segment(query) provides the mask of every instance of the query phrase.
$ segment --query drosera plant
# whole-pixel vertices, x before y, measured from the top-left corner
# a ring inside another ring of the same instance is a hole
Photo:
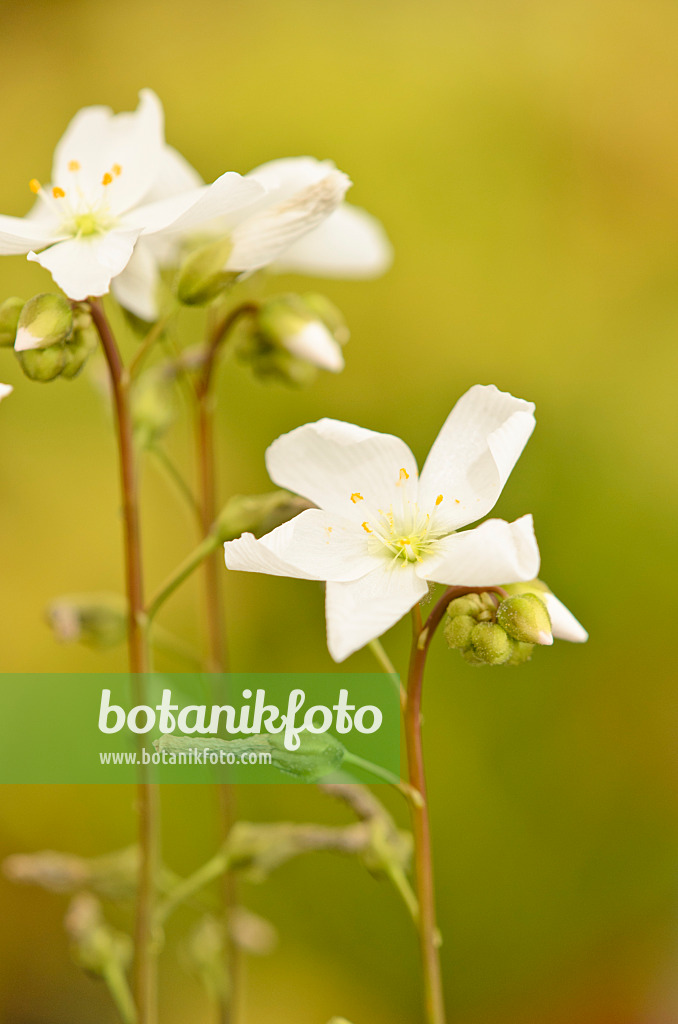
[[[385,272],[393,256],[384,230],[374,217],[344,200],[352,181],[330,161],[305,156],[272,161],[244,175],[229,169],[209,185],[165,139],[163,108],[154,92],[144,89],[136,111],[118,114],[104,106],[86,107],[75,116],[55,149],[50,183],[29,182],[34,205],[25,218],[0,215],[0,255],[24,255],[47,270],[60,290],[28,298],[8,297],[0,305],[0,347],[13,352],[27,381],[42,383],[88,378],[93,354],[103,355],[118,450],[122,507],[125,594],[67,594],[52,601],[46,615],[58,639],[104,648],[126,640],[136,703],[144,703],[145,677],[159,648],[181,664],[217,673],[228,670],[227,625],[223,606],[221,544],[245,531],[268,531],[305,506],[285,492],[223,501],[216,484],[215,387],[225,353],[260,378],[294,387],[311,385],[319,371],[340,372],[349,331],[340,310],[317,291],[275,293],[275,272],[282,270],[327,277],[366,279]],[[132,942],[112,933],[93,892],[69,911],[67,929],[77,961],[105,980],[123,1021],[157,1024],[157,929],[166,876],[159,847],[159,793],[141,769],[138,786],[138,844],[132,865],[134,918]],[[196,525],[197,543],[149,597],[143,569],[144,540],[140,522],[140,465],[150,457],[162,468]],[[233,872],[224,870],[223,906],[216,915],[223,930],[221,983],[210,988],[221,1021],[236,1022],[238,1002],[235,980],[241,948],[234,923],[240,910]],[[165,603],[198,568],[204,570],[205,649],[197,652],[156,621]],[[189,476],[173,461],[166,443],[180,400],[190,405],[196,459]],[[233,787],[220,786],[219,812],[225,845],[230,841],[237,818]],[[0,384],[0,400],[12,389]]]

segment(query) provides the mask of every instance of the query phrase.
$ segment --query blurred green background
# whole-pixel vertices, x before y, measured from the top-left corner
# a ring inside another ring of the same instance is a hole
[[[219,439],[223,494],[267,489],[263,450],[278,433],[325,414],[404,436],[421,460],[456,398],[474,382],[492,383],[537,403],[538,428],[496,508],[505,519],[533,511],[543,556],[543,576],[592,633],[587,647],[557,644],[523,669],[473,669],[441,647],[434,652],[425,703],[444,966],[452,1021],[464,1024],[673,1024],[678,1017],[678,793],[672,592],[675,560],[678,219],[678,7],[668,0],[368,0],[231,0],[5,3],[0,10],[3,150],[0,178],[3,213],[24,214],[30,177],[48,178],[53,147],[76,109],[95,102],[132,110],[139,87],[153,86],[166,106],[167,136],[209,180],[227,169],[244,171],[272,157],[305,154],[333,158],[356,182],[350,198],[382,218],[396,247],[395,268],[379,282],[323,284],[353,328],[346,372],[299,393],[262,385],[236,366],[225,369],[220,382]],[[0,378],[17,386],[0,410],[0,659],[5,670],[74,671],[123,668],[124,652],[101,656],[55,644],[42,620],[43,607],[55,594],[121,586],[116,456],[106,412],[87,378],[45,386],[24,381],[9,351],[0,362]],[[421,1020],[415,938],[392,892],[349,862],[325,855],[291,864],[244,899],[279,926],[278,952],[249,964],[248,1024],[323,1024],[336,1012],[359,1024],[413,1024]],[[2,881],[0,1016],[10,1024],[59,1024],[113,1020],[105,992],[70,963],[61,928],[64,900]],[[327,669],[321,591],[315,584],[243,574],[227,580],[233,662],[239,670]],[[124,788],[16,788],[0,792],[0,854],[49,847],[94,855],[133,841],[133,794]],[[163,796],[166,858],[187,873],[209,855],[216,841],[213,793],[177,787]],[[148,464],[144,486],[148,578],[155,585],[193,544],[189,521],[162,477]],[[345,819],[310,787],[241,792],[242,816]],[[211,1019],[198,986],[176,969],[176,946],[188,915],[172,929],[163,976],[163,1024]],[[1,262],[1,295],[28,295],[52,287],[45,272],[15,256]],[[191,584],[168,607],[164,621],[192,641],[200,641],[200,591]],[[408,628],[401,624],[384,640],[395,661],[404,666]],[[191,448],[179,428],[172,449],[185,461]],[[357,655],[346,668],[372,669],[368,655]]]

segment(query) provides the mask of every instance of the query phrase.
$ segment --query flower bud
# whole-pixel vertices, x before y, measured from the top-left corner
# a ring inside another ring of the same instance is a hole
[[[65,346],[62,342],[45,348],[28,349],[23,351],[14,350],[25,377],[38,382],[50,382],[61,375],[66,365],[67,360]]]
[[[471,635],[471,649],[474,656],[482,663],[495,665],[502,664],[508,660],[511,655],[511,640],[500,625],[487,622],[482,622],[475,626]]]
[[[502,585],[502,589],[506,591],[509,596],[516,596],[531,593],[538,597],[550,592],[548,587],[544,582],[537,578],[528,581]]]
[[[447,605],[447,614],[449,617],[462,616],[470,616],[474,618],[483,610],[484,606],[480,595],[473,593],[456,598]]]
[[[505,599],[500,605],[497,612],[497,621],[513,639],[530,644],[551,645],[553,641],[550,618],[546,607],[543,601],[533,593],[526,593],[521,595]]]
[[[172,380],[155,366],[143,374],[136,382],[132,394],[132,417],[135,439],[140,448],[150,448],[165,435],[175,420],[176,414],[175,394]]]
[[[337,306],[321,293],[306,292],[301,297],[306,307],[327,327],[334,338],[341,345],[345,345],[350,338],[350,331],[343,315]]]
[[[105,921],[100,903],[94,896],[83,892],[75,896],[70,905],[64,922],[66,930],[72,942],[72,952],[78,964],[87,971],[98,975],[107,976],[112,967],[124,971],[131,962],[133,945],[130,937],[114,929]]]
[[[443,630],[443,634],[450,648],[464,650],[470,647],[471,643],[471,637],[473,630],[477,624],[477,620],[469,615],[457,615],[448,619]]]
[[[229,499],[217,519],[215,529],[220,543],[240,537],[243,532],[251,532],[257,537],[262,536],[311,506],[303,499],[297,497],[284,490],[278,490],[267,494],[246,496],[236,495]]]
[[[127,633],[127,605],[125,599],[117,594],[97,593],[68,595],[58,598],[50,604],[46,610],[46,618],[57,640],[64,643],[78,642],[96,649],[104,649],[116,646],[125,640]]]
[[[82,369],[90,355],[95,351],[98,343],[98,336],[89,312],[83,308],[76,308],[73,312],[73,329],[71,337],[66,341],[65,348],[66,358],[62,376],[67,379],[74,379]]]
[[[333,333],[321,316],[298,295],[289,294],[274,298],[264,303],[258,310],[254,329],[271,345],[281,347],[297,358],[325,370],[338,373],[345,366],[340,346]]]
[[[249,365],[257,377],[266,380],[276,380],[294,387],[302,387],[311,384],[317,376],[317,367],[306,360],[298,358],[280,345],[272,341],[253,326],[241,335],[237,349],[238,358]]]
[[[186,305],[205,305],[215,298],[235,281],[238,275],[225,269],[232,247],[231,239],[221,238],[199,247],[189,254],[180,268],[176,284],[176,290],[179,301]]]
[[[24,305],[24,300],[12,297],[4,301],[0,306],[0,347],[14,347],[20,315]]]
[[[73,327],[73,314],[70,303],[61,295],[50,293],[44,293],[29,300],[23,307],[19,316],[14,350],[19,353],[37,349],[42,349],[61,344],[70,337]]]
[[[532,653],[534,648],[533,644],[526,643],[515,640],[511,640],[511,654],[508,660],[507,664],[516,666],[526,663],[531,659]]]

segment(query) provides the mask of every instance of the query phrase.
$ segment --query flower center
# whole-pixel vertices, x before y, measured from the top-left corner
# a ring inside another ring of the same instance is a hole
[[[429,512],[422,511],[416,502],[409,499],[403,491],[403,499],[396,510],[392,503],[387,510],[378,509],[378,517],[362,522],[362,528],[368,535],[368,550],[373,554],[383,556],[402,565],[419,562],[434,549],[437,541],[450,531],[436,527],[436,508],[443,502],[443,496],[439,495],[436,500],[434,509]],[[408,475],[403,468],[400,473],[399,485],[407,482]],[[364,500],[360,492],[355,492],[350,496],[353,502]]]
[[[75,238],[87,238],[107,232],[115,225],[116,219],[110,210],[109,197],[109,188],[122,173],[122,167],[118,164],[114,164],[109,172],[104,173],[97,188],[84,189],[80,177],[81,168],[78,161],[72,160],[68,163],[69,181],[63,183],[64,187],[55,184],[48,193],[36,179],[32,179],[30,183],[31,191],[38,196],[60,222],[62,231]]]

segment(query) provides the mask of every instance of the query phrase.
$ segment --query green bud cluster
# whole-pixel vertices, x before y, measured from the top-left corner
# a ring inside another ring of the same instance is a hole
[[[507,588],[509,595],[503,599],[489,592],[467,594],[451,601],[447,608],[443,633],[449,646],[460,651],[467,662],[473,665],[520,665],[530,660],[535,645],[548,645],[553,642],[550,619],[545,603],[537,594],[546,588],[520,584],[514,586],[527,588],[513,593]]]
[[[0,346],[15,346],[15,354],[24,373],[29,379],[41,382],[48,382],[60,377],[71,380],[78,375],[97,344],[97,334],[86,306],[74,306],[59,294],[46,293],[34,297],[25,303],[18,299],[8,299],[0,308]]]

